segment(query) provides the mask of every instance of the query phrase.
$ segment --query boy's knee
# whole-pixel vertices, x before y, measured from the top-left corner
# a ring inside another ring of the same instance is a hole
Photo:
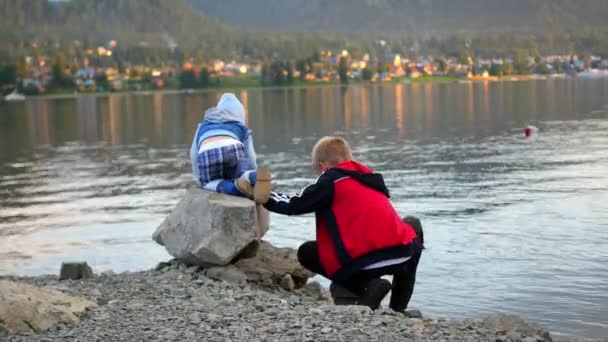
[[[308,264],[310,259],[311,259],[311,255],[316,255],[318,254],[317,249],[317,245],[316,241],[307,241],[300,246],[297,251],[297,258],[299,263],[303,265]]]
[[[411,216],[407,216],[402,219],[405,223],[409,224],[413,228],[416,233],[417,238],[423,250],[424,248],[424,235],[422,226],[421,222],[418,218]]]

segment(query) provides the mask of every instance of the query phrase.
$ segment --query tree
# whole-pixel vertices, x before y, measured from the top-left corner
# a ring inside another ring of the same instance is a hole
[[[340,57],[340,61],[338,63],[338,74],[340,77],[340,83],[344,84],[348,83],[348,59],[345,57]]]
[[[296,69],[299,73],[299,78],[302,82],[303,81],[306,79],[307,69],[307,64],[305,60],[304,60],[301,59],[296,62]]]
[[[210,77],[209,70],[206,68],[202,68],[199,75],[199,86],[204,88],[209,86],[210,84]]]
[[[362,79],[366,81],[370,81],[372,79],[373,75],[373,73],[371,69],[367,67],[365,67],[362,71]]]
[[[536,67],[536,73],[543,75],[547,75],[551,73],[551,71],[549,67],[548,67],[546,63],[539,63]]]
[[[493,63],[490,68],[489,73],[492,76],[503,76],[503,65]]]
[[[15,85],[17,81],[17,71],[15,66],[11,65],[7,65],[1,68],[0,69],[0,86],[7,85]]]
[[[95,81],[97,89],[103,91],[108,91],[110,87],[110,86],[107,75],[103,72],[98,74],[95,77]]]
[[[513,75],[514,73],[514,69],[513,64],[509,63],[504,63],[502,66],[502,75]]]
[[[294,80],[293,73],[293,67],[291,63],[292,62],[287,62],[285,65],[287,75],[286,76],[286,80],[287,84],[293,84]]]
[[[278,61],[276,61],[271,64],[270,68],[272,85],[281,86],[286,84],[285,69],[282,62]]]
[[[195,73],[191,70],[182,70],[180,74],[179,75],[179,85],[181,89],[190,89],[197,88],[197,81]]]
[[[59,88],[66,88],[72,86],[73,84],[72,80],[67,76],[65,71],[68,67],[67,59],[63,53],[59,52],[52,58],[52,86]]]
[[[260,79],[262,86],[266,86],[272,84],[270,68],[271,67],[267,64],[263,64],[261,70],[261,75]]]
[[[516,49],[515,52],[513,66],[517,74],[529,74],[530,70],[529,69],[528,59],[529,55],[528,56],[528,51],[524,49]]]
[[[448,69],[448,65],[445,59],[439,59],[437,63],[438,65],[439,70],[443,73],[447,73]]]

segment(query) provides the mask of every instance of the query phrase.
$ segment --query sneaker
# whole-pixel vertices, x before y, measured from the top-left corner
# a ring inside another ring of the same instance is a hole
[[[268,202],[271,194],[271,174],[269,169],[265,168],[258,168],[256,171],[256,183],[253,189],[253,197],[256,202],[260,204],[264,204]]]
[[[335,305],[356,305],[360,300],[359,296],[358,296],[347,289],[333,282],[332,282],[329,289],[330,293]]]
[[[358,304],[368,306],[373,310],[377,309],[382,301],[390,291],[392,287],[391,283],[387,280],[379,278],[377,279],[372,279],[369,283],[365,294],[361,298]]]
[[[234,183],[239,192],[240,192],[247,197],[251,199],[255,198],[254,197],[254,188],[251,184],[250,182],[245,179],[241,178],[239,178],[234,180]]]

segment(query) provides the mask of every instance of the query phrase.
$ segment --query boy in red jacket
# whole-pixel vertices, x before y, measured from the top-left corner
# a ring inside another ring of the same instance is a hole
[[[391,289],[390,309],[400,312],[404,312],[413,293],[416,271],[423,246],[421,223],[415,218],[401,219],[389,200],[389,193],[380,174],[374,173],[364,165],[352,160],[352,152],[346,141],[338,137],[324,137],[315,146],[312,154],[313,168],[322,173],[316,182],[304,188],[300,194],[289,196],[274,192],[264,205],[269,211],[289,215],[297,215],[315,212],[316,221],[316,241],[305,242],[298,250],[298,259],[303,266],[315,273],[323,275],[357,296],[350,304],[366,305],[375,310]],[[393,282],[382,279],[383,275],[393,275]]]

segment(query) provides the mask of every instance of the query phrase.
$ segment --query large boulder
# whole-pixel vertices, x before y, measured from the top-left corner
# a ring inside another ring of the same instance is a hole
[[[211,192],[197,188],[191,188],[159,227],[153,235],[154,241],[164,246],[170,254],[186,263],[206,267],[217,265],[225,265],[229,263],[254,241],[261,239],[268,230],[269,222],[269,214],[267,210],[249,199]]]
[[[27,284],[1,280],[0,285],[0,335],[28,335],[44,331],[58,324],[75,324],[79,323],[78,315],[87,309],[97,307],[96,303],[82,298],[69,296],[55,290],[35,287]]]

